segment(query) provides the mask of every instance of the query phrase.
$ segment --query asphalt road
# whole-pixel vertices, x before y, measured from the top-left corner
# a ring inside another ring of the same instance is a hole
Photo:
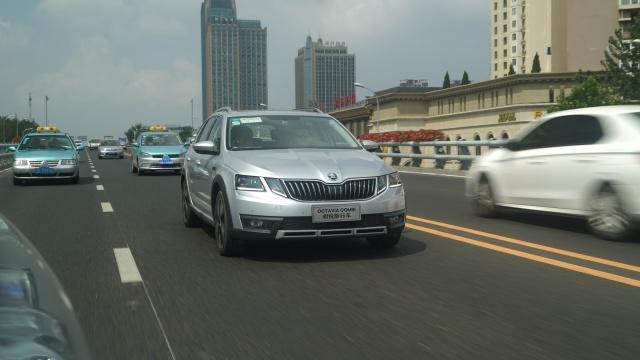
[[[478,219],[471,214],[463,196],[463,178],[403,174],[411,220],[398,247],[390,252],[371,251],[363,241],[272,242],[253,245],[246,256],[239,258],[218,257],[210,229],[185,229],[181,222],[179,176],[169,175],[137,176],[129,172],[129,160],[98,160],[93,152],[91,164],[83,154],[80,185],[42,183],[13,187],[10,171],[0,173],[0,210],[31,239],[58,275],[69,294],[83,326],[95,359],[616,359],[637,359],[640,353],[640,242],[618,243],[602,241],[588,234],[582,221],[535,215],[509,214],[499,219]],[[130,250],[142,280],[124,283],[113,249]]]

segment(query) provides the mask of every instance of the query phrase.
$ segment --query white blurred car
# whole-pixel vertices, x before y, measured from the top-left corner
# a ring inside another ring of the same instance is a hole
[[[495,216],[500,207],[504,207],[584,217],[594,233],[601,237],[614,240],[626,239],[631,235],[640,216],[640,106],[613,106],[609,107],[590,108],[554,113],[532,124],[517,138],[512,140],[503,148],[492,151],[475,163],[469,174],[466,190],[475,212],[481,216]]]

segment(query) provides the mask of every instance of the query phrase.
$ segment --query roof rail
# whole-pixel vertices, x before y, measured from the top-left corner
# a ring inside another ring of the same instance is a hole
[[[225,106],[226,107],[222,107],[216,110],[215,109],[215,113],[220,112],[232,112],[232,111],[231,107]]]
[[[320,109],[315,107],[310,107],[312,108],[297,108],[293,110],[296,111],[307,111],[319,113],[324,113],[322,114],[326,113]]]

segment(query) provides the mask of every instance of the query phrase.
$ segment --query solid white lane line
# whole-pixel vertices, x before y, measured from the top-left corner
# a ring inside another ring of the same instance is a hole
[[[99,191],[104,191],[104,186],[102,185],[96,185],[96,190]]]
[[[106,213],[109,212],[114,212],[114,210],[110,202],[101,202],[102,211]]]
[[[444,174],[434,173],[424,173],[420,172],[404,171],[397,171],[400,173],[417,175],[434,176],[446,177],[467,179],[467,176],[461,175]]]
[[[129,248],[114,248],[113,250],[122,284],[123,283],[127,283],[142,282],[142,278],[136,264],[132,254]]]
[[[93,175],[94,180],[95,179],[99,179],[101,177],[98,175]]]
[[[171,344],[165,331],[164,328],[162,321],[160,319],[155,306],[150,296],[147,288],[145,283],[143,281],[142,283],[143,287],[148,300],[151,306],[153,312],[158,324],[160,330],[162,334],[169,352],[172,360],[176,360],[175,354],[174,353]]]

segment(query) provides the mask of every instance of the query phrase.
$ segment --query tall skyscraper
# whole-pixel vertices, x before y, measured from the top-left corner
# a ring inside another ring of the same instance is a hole
[[[542,72],[570,72],[582,70],[598,71],[602,69],[600,63],[608,43],[608,37],[612,35],[618,26],[618,2],[628,3],[634,0],[491,0],[491,69],[492,78],[507,76],[512,65],[516,73],[526,73],[531,72],[534,56],[538,53]]]
[[[203,115],[205,119],[217,109],[226,106],[239,110],[259,109],[261,104],[268,104],[267,83],[267,29],[262,27],[259,20],[238,20],[235,0],[204,0],[201,7],[202,88],[203,108]]]
[[[348,54],[347,46],[343,43],[324,43],[322,38],[315,42],[308,36],[305,47],[299,49],[295,62],[296,109],[316,107],[326,112],[331,112],[337,107],[336,102],[350,101],[355,95],[355,54]]]

